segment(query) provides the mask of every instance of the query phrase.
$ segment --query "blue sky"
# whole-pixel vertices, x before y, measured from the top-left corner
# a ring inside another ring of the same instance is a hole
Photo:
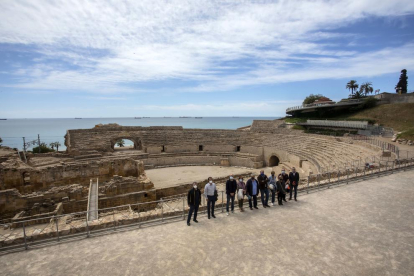
[[[393,92],[402,68],[407,69],[409,77],[414,70],[414,1],[397,0],[323,1],[233,1],[225,0],[195,1],[191,0],[89,1],[30,1],[6,0],[0,2],[0,106],[0,118],[108,117],[162,116],[283,116],[286,108],[300,104],[306,95],[320,93],[335,100],[347,97],[346,83],[352,78],[361,83],[371,81],[375,90]],[[414,89],[409,78],[409,91]]]

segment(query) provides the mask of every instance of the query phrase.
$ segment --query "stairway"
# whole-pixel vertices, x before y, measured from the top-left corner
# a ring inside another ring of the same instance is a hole
[[[92,221],[98,219],[98,178],[97,178],[95,183],[93,179],[90,180],[89,194],[88,196],[87,221]]]

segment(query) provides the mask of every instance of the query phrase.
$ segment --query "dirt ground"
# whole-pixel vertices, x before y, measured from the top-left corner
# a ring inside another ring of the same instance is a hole
[[[239,175],[253,172],[258,175],[261,169],[255,169],[240,167],[231,167],[209,166],[186,166],[182,167],[174,167],[146,170],[146,174],[151,180],[154,184],[156,188],[161,188],[179,185],[194,182],[192,181],[197,181],[197,182],[205,180],[210,176],[214,178],[220,178],[228,176],[232,174],[235,176]],[[271,166],[264,168],[266,174],[269,175],[272,170]],[[281,167],[273,167],[277,173],[281,171]]]

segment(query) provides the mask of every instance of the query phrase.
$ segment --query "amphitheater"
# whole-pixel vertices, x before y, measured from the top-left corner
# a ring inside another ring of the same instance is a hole
[[[62,238],[131,224],[177,216],[186,216],[185,194],[195,180],[202,188],[210,175],[214,178],[220,192],[224,191],[224,183],[230,174],[246,176],[263,168],[267,172],[274,170],[279,172],[283,166],[289,172],[294,165],[301,176],[299,189],[307,188],[336,179],[365,174],[365,162],[373,164],[378,168],[390,166],[388,162],[394,162],[393,153],[385,151],[380,147],[347,137],[334,137],[306,134],[301,131],[286,128],[281,120],[254,121],[251,127],[235,130],[185,129],[181,127],[132,127],[115,125],[98,125],[91,129],[67,130],[65,137],[66,153],[28,154],[25,161],[17,151],[1,147],[0,164],[0,211],[1,217],[0,248],[28,246],[49,238]],[[124,149],[117,148],[115,143],[121,139],[130,140],[133,145]],[[217,204],[217,208],[223,208],[223,196]]]

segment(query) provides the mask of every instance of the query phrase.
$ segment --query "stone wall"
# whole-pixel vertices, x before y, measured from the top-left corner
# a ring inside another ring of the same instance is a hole
[[[22,193],[27,193],[44,190],[52,186],[58,186],[76,183],[88,185],[91,178],[98,178],[102,181],[109,180],[113,175],[128,176],[133,176],[137,177],[144,172],[144,167],[142,161],[137,161],[130,158],[121,158],[117,159],[103,159],[96,161],[63,163],[49,166],[34,168],[27,167],[10,169],[6,168],[0,176],[2,177],[1,182],[3,183],[0,187],[1,190],[16,188]]]
[[[381,103],[385,104],[398,103],[414,103],[414,93],[400,94],[402,95],[395,93],[389,93],[385,92],[374,96],[375,98],[381,100]]]
[[[203,146],[203,151],[236,151],[236,146],[261,144],[263,140],[263,136],[257,133],[253,133],[244,131],[230,130],[183,129],[182,127],[120,127],[101,127],[89,129],[68,130],[65,139],[65,143],[68,153],[74,156],[93,150],[101,152],[112,152],[114,143],[120,139],[129,139],[133,141],[137,144],[136,148],[152,154],[155,153],[161,153],[164,147],[164,152],[197,152],[200,150],[199,146]]]
[[[18,212],[20,217],[24,217],[47,214],[54,211],[58,203],[62,203],[62,213],[83,212],[87,210],[88,194],[88,187],[84,185],[74,184],[58,187],[53,187],[44,192],[39,192],[23,195],[16,189],[12,189],[0,191],[0,212],[2,219],[14,217]],[[109,181],[99,183],[99,209],[104,208],[115,207],[120,205],[133,204],[141,202],[154,201],[156,198],[156,191],[152,182],[146,176],[134,177],[127,177],[115,176]]]

